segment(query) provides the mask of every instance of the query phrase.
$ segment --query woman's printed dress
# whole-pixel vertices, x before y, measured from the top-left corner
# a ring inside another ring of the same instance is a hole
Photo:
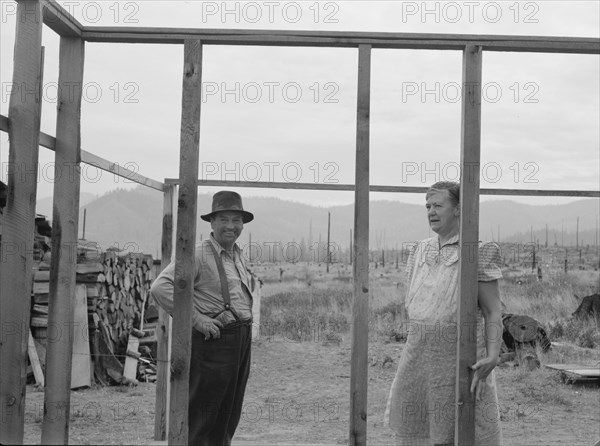
[[[397,435],[398,444],[411,446],[445,444],[454,444],[457,327],[456,318],[458,291],[459,245],[457,236],[453,237],[440,248],[438,236],[419,242],[409,257],[407,268],[408,289],[405,303],[409,319],[407,340],[390,393],[385,416],[386,422]],[[486,379],[482,399],[475,404],[476,444],[484,446],[501,445],[500,419],[494,371]],[[492,281],[501,278],[499,246],[494,243],[479,244],[478,281]],[[478,309],[477,340],[478,360],[486,356],[483,317]],[[502,332],[490,335],[501,336]]]

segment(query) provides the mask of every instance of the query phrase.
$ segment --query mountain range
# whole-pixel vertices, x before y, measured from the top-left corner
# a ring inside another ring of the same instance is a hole
[[[579,245],[597,244],[598,217],[600,213],[600,199],[582,199],[567,204],[555,205],[529,205],[507,200],[483,201],[480,206],[480,239],[507,242],[528,243],[534,240],[542,244],[546,243],[546,224],[548,245],[574,246],[578,237]],[[86,209],[85,239],[100,244],[104,249],[110,246],[133,249],[158,257],[160,253],[162,210],[162,193],[139,186],[131,190],[117,189],[100,196],[81,194],[79,236],[83,237],[83,213]],[[246,244],[250,240],[263,246],[272,243],[302,242],[309,246],[327,242],[328,211],[331,215],[331,242],[344,250],[348,249],[354,214],[353,204],[325,208],[276,198],[249,196],[244,195],[244,207],[255,214],[255,221],[245,225],[240,244]],[[402,244],[430,236],[424,206],[393,201],[370,201],[370,247],[377,250],[401,248]],[[45,198],[38,201],[36,212],[52,218],[52,199]],[[211,205],[211,195],[200,193],[198,197],[198,215],[207,212]],[[198,218],[197,240],[208,237],[211,227]],[[577,235],[577,219],[579,219],[579,230]]]

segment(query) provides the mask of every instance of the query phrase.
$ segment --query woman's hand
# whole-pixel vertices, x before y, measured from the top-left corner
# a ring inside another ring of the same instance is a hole
[[[471,368],[474,372],[470,390],[472,394],[475,393],[476,400],[481,399],[486,379],[499,362],[499,358],[503,329],[501,315],[501,305],[499,295],[498,280],[486,282],[478,282],[478,302],[484,318],[485,336],[487,356],[474,364]]]
[[[492,371],[498,363],[498,358],[484,358],[475,363],[471,368],[474,372],[470,390],[473,395],[474,391],[476,400],[480,400],[483,396],[483,392],[485,387],[485,381],[487,377]]]
[[[223,328],[223,324],[218,320],[209,317],[203,314],[199,314],[199,320],[194,324],[194,328],[199,331],[205,336],[205,340],[212,338],[216,339],[220,338],[220,328]]]

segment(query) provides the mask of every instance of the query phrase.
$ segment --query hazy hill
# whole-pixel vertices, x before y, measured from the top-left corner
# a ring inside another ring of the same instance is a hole
[[[36,213],[46,216],[51,221],[53,210],[53,201],[52,197],[45,197],[37,200],[36,207]],[[93,194],[85,193],[80,193],[80,206],[84,206],[88,203],[98,198],[98,196]]]
[[[529,243],[533,227],[533,237],[543,244],[546,236],[545,226],[548,225],[548,242],[569,245],[574,245],[576,221],[579,216],[579,243],[594,244],[597,218],[600,212],[598,199],[583,199],[569,204],[534,206],[505,200],[481,203],[480,238],[489,240],[496,237],[499,228],[501,241]],[[83,208],[87,208],[86,231],[85,239],[100,243],[103,247],[114,246],[122,248],[127,244],[149,254],[158,255],[160,248],[162,209],[162,193],[141,187],[133,190],[116,190],[87,202],[88,197],[83,197],[80,215],[80,237],[82,233]],[[353,226],[353,205],[324,208],[274,198],[256,197],[245,197],[244,206],[256,215],[256,220],[246,226],[240,242],[247,243],[251,235],[253,243],[265,244],[279,242],[315,243],[320,240],[325,243],[327,236],[327,213],[331,211],[331,241],[346,249],[350,239],[350,231]],[[370,205],[370,242],[372,249],[401,247],[403,242],[408,242],[426,237],[430,234],[425,215],[424,206],[391,201],[372,201]],[[198,215],[210,210],[211,194],[198,194]],[[208,237],[210,226],[198,218],[197,239]],[[51,202],[40,200],[37,212],[51,216]]]

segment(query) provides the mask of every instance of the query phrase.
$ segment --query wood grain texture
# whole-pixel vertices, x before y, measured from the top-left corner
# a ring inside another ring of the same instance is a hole
[[[184,62],[182,106],[180,163],[180,184],[179,188],[176,239],[176,256],[174,278],[174,300],[171,365],[171,382],[168,442],[174,445],[186,445],[188,438],[189,369],[191,349],[191,322],[194,275],[197,205],[197,183],[199,159],[199,148],[201,85],[202,45],[199,40],[188,40],[184,46]]]
[[[111,162],[89,152],[82,150],[81,157],[81,161],[94,166],[118,176],[159,191],[163,191],[163,185],[161,182],[151,179],[131,170],[119,165],[118,163]]]
[[[161,191],[163,190],[163,183],[144,176],[136,172],[121,166],[117,163],[112,162],[84,150],[80,150],[81,158],[81,162],[94,166],[98,168],[142,185]],[[54,151],[56,146],[56,138],[41,131],[39,145]],[[0,131],[8,132],[10,127],[10,122],[7,116],[0,115]]]
[[[28,344],[32,273],[35,208],[37,187],[38,155],[41,108],[42,62],[42,33],[41,6],[38,1],[19,1],[17,5],[16,32],[12,85],[20,86],[11,92],[9,107],[10,126],[9,131],[9,168],[7,174],[8,196],[4,216],[0,261],[0,323],[2,329],[0,349],[0,444],[23,444],[25,405],[27,348]]]
[[[86,41],[95,42],[146,43],[181,44],[184,40],[194,38],[202,40],[204,44],[217,45],[299,46],[308,47],[353,47],[357,48],[361,45],[369,45],[374,48],[449,50],[461,50],[467,45],[477,45],[488,51],[600,54],[600,39],[593,38],[538,36],[484,35],[456,34],[405,33],[330,31],[303,31],[208,29],[188,28],[114,27],[88,26],[83,28],[82,35]]]
[[[71,373],[70,388],[73,389],[91,386],[92,380],[92,372],[88,328],[87,293],[85,284],[77,284],[74,297],[73,321],[74,330],[71,367]]]
[[[368,339],[368,311],[369,283],[368,279],[369,265],[369,178],[370,161],[369,152],[370,128],[370,91],[371,47],[367,45],[360,45],[358,52],[358,90],[357,113],[356,156],[354,219],[353,279],[353,313],[352,336],[350,394],[350,412],[349,445],[366,446],[367,434]]]
[[[52,417],[44,417],[42,425],[42,443],[47,444],[67,444],[70,414],[70,399],[73,341],[73,323],[75,303],[76,264],[79,212],[80,178],[80,156],[81,134],[80,126],[84,59],[84,43],[80,38],[62,37],[60,41],[59,62],[59,87],[60,95],[57,104],[55,163],[64,172],[69,172],[69,175],[57,175],[54,182],[54,188],[52,244],[52,258],[50,267],[49,310],[48,322],[50,326],[63,327],[60,342],[52,342],[47,345],[46,382],[44,404],[48,407],[57,407]],[[89,368],[87,374],[89,380]]]
[[[462,100],[461,157],[460,220],[460,253],[457,322],[460,335],[457,340],[456,393],[455,445],[474,445],[475,433],[474,405],[475,401],[470,391],[471,377],[470,366],[476,362],[476,316],[478,287],[477,274],[479,219],[480,150],[481,142],[481,96],[482,52],[481,47],[468,45],[463,52],[463,86],[465,93]]]
[[[159,315],[156,333],[157,339],[157,374],[156,389],[155,420],[154,439],[161,442],[167,438],[170,381],[170,348],[171,316],[161,307],[157,305]],[[161,270],[165,268],[171,261],[173,232],[173,205],[175,189],[175,185],[165,185],[163,196],[163,219],[161,249]]]
[[[59,35],[63,37],[81,37],[83,27],[81,23],[75,19],[72,15],[54,0],[43,0],[41,1],[43,8],[43,18],[44,24],[54,31]]]
[[[43,388],[45,384],[45,379],[39,356],[37,350],[33,336],[30,329],[29,331],[28,344],[28,352],[29,358],[33,371],[35,380],[38,385]]]
[[[208,180],[198,179],[198,186],[216,186],[248,188],[290,189],[301,190],[319,190],[342,191],[355,191],[355,185],[351,184],[307,183],[275,182],[260,182],[225,180]],[[559,196],[582,197],[600,197],[600,191],[596,190],[553,190],[531,189],[501,189],[483,188],[479,190],[482,195],[530,196]],[[407,186],[375,185],[370,185],[368,189],[372,192],[401,193],[413,193],[422,194],[426,193],[429,187]],[[172,178],[168,178],[164,180],[164,184],[178,184],[180,180]]]

